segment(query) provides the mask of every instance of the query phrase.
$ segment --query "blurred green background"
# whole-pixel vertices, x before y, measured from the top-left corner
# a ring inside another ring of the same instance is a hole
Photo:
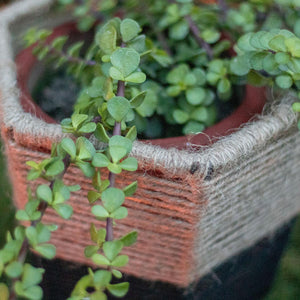
[[[263,300],[300,300],[300,219],[299,216],[291,234],[288,246],[282,258],[272,287],[268,294]],[[13,227],[14,208],[11,202],[12,193],[7,174],[5,159],[1,150],[0,155],[0,247],[2,247],[7,230]],[[3,146],[1,148],[3,151]]]

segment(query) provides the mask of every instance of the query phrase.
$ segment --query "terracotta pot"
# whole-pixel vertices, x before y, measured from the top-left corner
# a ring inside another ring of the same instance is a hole
[[[235,117],[230,120],[236,129],[233,134],[219,139],[213,144],[194,150],[165,149],[146,143],[135,143],[131,154],[139,160],[139,170],[134,173],[125,173],[117,177],[116,184],[121,187],[137,179],[139,187],[135,195],[126,199],[125,204],[129,212],[129,218],[119,221],[115,231],[117,237],[133,229],[139,232],[138,242],[132,248],[124,250],[124,254],[129,254],[129,265],[123,270],[128,274],[148,280],[168,282],[184,288],[201,278],[223,262],[255,244],[259,240],[272,234],[300,211],[299,195],[300,167],[300,138],[297,130],[295,116],[287,102],[275,106],[264,115],[260,115],[256,121],[241,126],[243,120],[245,122],[261,109],[262,92],[249,88],[246,99],[257,98],[250,111],[243,109],[243,116],[237,123]],[[56,16],[50,18],[51,11],[49,7],[53,0],[23,0],[12,5],[0,13],[0,64],[1,68],[0,89],[1,132],[4,140],[10,174],[14,190],[14,200],[17,207],[23,208],[27,200],[26,187],[33,184],[25,180],[28,169],[24,162],[28,160],[39,161],[48,156],[52,143],[60,140],[63,136],[59,125],[46,122],[36,117],[47,118],[31,105],[25,109],[20,104],[25,98],[16,86],[16,70],[13,63],[12,49],[17,49],[14,37],[19,36],[21,31],[38,15],[40,19],[53,22]],[[53,233],[52,241],[57,247],[57,257],[86,264],[91,263],[83,255],[83,248],[90,243],[89,234],[89,222],[94,219],[87,204],[86,196],[91,187],[90,183],[75,167],[71,167],[65,177],[66,184],[81,184],[82,190],[74,193],[70,200],[75,212],[71,220],[65,222],[49,209],[45,215],[45,222],[58,224],[59,229]],[[229,126],[223,124],[216,128],[210,136],[220,136],[230,132]],[[34,62],[23,58],[23,62],[32,67]],[[184,147],[187,140],[183,137],[179,147]],[[173,140],[168,140],[167,146],[173,146]],[[104,226],[102,222],[95,222],[97,227]],[[18,77],[26,71],[21,69]],[[27,83],[24,80],[23,91]]]
[[[246,95],[241,105],[229,116],[215,125],[208,128],[201,133],[194,135],[151,140],[148,140],[154,145],[159,145],[165,148],[175,147],[179,149],[185,148],[188,144],[201,145],[211,144],[219,138],[229,134],[253,117],[261,112],[265,104],[265,89],[250,86],[246,86]],[[32,53],[33,46],[20,52],[15,59],[17,68],[18,78],[18,83],[21,93],[21,104],[26,112],[33,114],[49,123],[57,123],[53,119],[40,109],[40,108],[32,99],[28,84],[33,68],[38,62],[36,58]],[[50,42],[57,37],[63,35],[72,36],[78,34],[75,24],[71,22],[71,23],[64,24],[54,29],[53,34],[48,38],[48,42]]]

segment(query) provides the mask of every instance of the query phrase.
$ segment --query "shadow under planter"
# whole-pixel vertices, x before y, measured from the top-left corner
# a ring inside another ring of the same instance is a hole
[[[222,264],[188,289],[180,289],[173,285],[160,282],[153,282],[142,280],[132,276],[126,276],[126,280],[130,281],[130,291],[124,299],[137,300],[198,300],[202,299],[209,300],[252,300],[259,299],[267,292],[274,277],[277,265],[288,241],[289,234],[295,222],[295,218],[293,220],[285,224],[275,232],[273,236],[263,238],[253,246],[245,250]],[[46,271],[42,285],[45,293],[44,300],[62,300],[67,299],[77,281],[87,273],[87,266],[77,265],[58,259],[50,261],[35,256],[31,258],[37,264],[46,269]],[[111,296],[108,299],[118,299]]]

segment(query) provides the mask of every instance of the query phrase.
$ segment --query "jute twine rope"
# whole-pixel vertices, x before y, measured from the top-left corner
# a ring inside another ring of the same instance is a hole
[[[133,229],[139,230],[139,240],[133,249],[127,249],[131,264],[124,270],[129,274],[152,280],[166,281],[185,287],[205,274],[228,258],[250,246],[263,237],[269,236],[284,223],[300,211],[299,191],[300,173],[300,138],[296,126],[296,118],[290,107],[293,97],[289,94],[282,97],[280,103],[272,106],[265,114],[209,147],[199,147],[195,150],[164,149],[147,143],[135,142],[131,155],[139,159],[139,171],[133,174],[125,173],[117,178],[117,184],[122,187],[134,180],[138,180],[139,188],[136,194],[125,201],[129,211],[129,218],[118,222],[115,234],[120,235]],[[18,27],[20,20],[27,25],[38,10],[42,19],[48,20],[49,8],[52,0],[25,0],[14,3],[0,13],[0,66],[1,72],[0,83],[1,99],[0,104],[2,137],[5,141],[9,169],[14,189],[14,201],[19,208],[26,204],[26,188],[28,184],[26,178],[27,168],[24,162],[30,160],[39,161],[47,156],[52,143],[60,140],[63,136],[60,126],[46,123],[32,115],[24,112],[20,104],[16,80],[16,71],[13,59],[18,43],[14,37],[20,35]],[[74,215],[70,222],[64,223],[51,209],[46,213],[45,221],[59,225],[58,231],[54,233],[53,240],[57,247],[58,257],[84,263],[90,263],[84,258],[83,249],[89,242],[89,224],[92,217],[86,198],[87,191],[91,188],[88,180],[80,175],[79,171],[72,167],[65,178],[67,184],[80,183],[82,190],[74,194],[70,201],[74,209]],[[96,226],[104,226],[101,222]]]

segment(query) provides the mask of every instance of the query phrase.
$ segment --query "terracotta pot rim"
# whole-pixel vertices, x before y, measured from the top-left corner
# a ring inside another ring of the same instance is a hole
[[[230,115],[216,124],[206,129],[202,132],[191,136],[183,136],[159,139],[144,140],[146,142],[155,145],[159,145],[165,148],[175,147],[179,149],[183,149],[189,147],[192,145],[205,146],[213,143],[218,139],[231,133],[248,121],[261,112],[266,101],[264,88],[259,88],[247,85],[245,97],[240,106]],[[30,77],[30,73],[38,61],[36,57],[32,53],[33,45],[23,50],[17,55],[15,60],[17,68],[18,85],[21,92],[20,95],[21,104],[25,112],[30,113],[50,124],[58,124],[55,120],[45,113],[33,100],[28,87],[28,78]],[[54,28],[53,34],[49,37],[48,41],[52,40],[56,37],[62,35],[70,34],[77,31],[76,27],[74,22],[69,22]]]

